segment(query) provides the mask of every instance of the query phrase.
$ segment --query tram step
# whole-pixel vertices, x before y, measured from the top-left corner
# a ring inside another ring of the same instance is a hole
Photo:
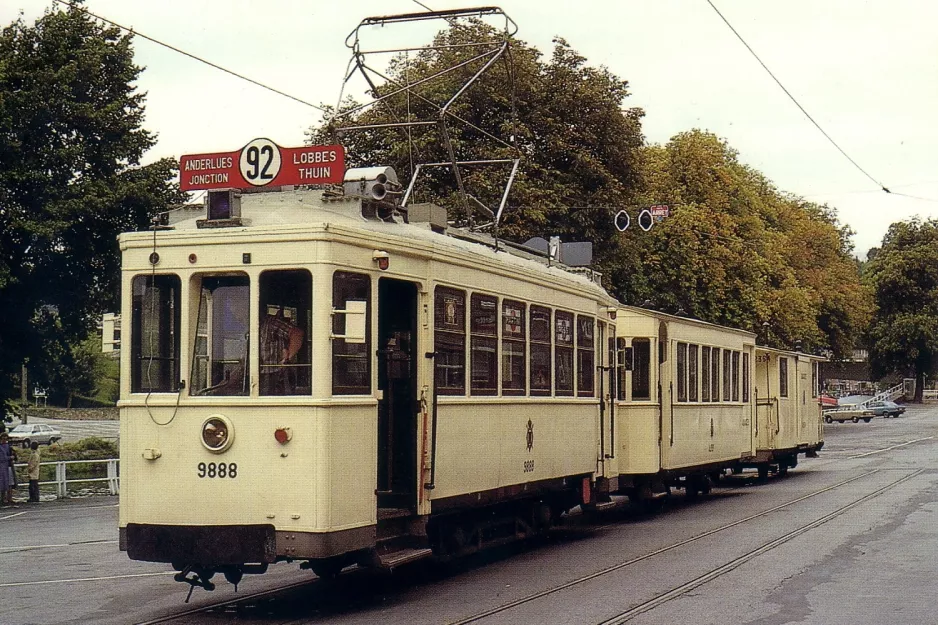
[[[428,557],[432,555],[432,550],[428,548],[405,548],[395,552],[382,554],[379,556],[381,567],[389,570],[400,566],[404,564]]]
[[[607,502],[601,502],[596,504],[596,510],[601,511],[608,510],[614,508],[619,504],[613,501],[609,501]]]

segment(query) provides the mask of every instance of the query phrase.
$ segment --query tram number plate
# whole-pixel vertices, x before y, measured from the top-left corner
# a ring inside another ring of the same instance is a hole
[[[535,467],[535,463],[534,460],[526,460],[528,461],[524,461],[523,468],[524,473],[533,472]]]
[[[236,463],[221,463],[209,462],[211,463],[200,462],[197,466],[197,474],[199,478],[229,478],[233,479],[237,477],[238,473],[238,467]]]

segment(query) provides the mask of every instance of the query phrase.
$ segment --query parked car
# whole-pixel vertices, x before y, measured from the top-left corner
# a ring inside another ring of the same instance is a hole
[[[11,445],[15,445],[19,444],[24,448],[29,447],[30,443],[35,441],[41,444],[46,444],[50,445],[61,439],[62,435],[59,430],[51,426],[43,424],[30,424],[28,425],[20,424],[8,432]]]
[[[905,412],[905,407],[897,404],[891,401],[876,401],[867,405],[868,409],[873,411],[876,416],[882,416],[886,418],[891,416],[896,417]]]
[[[872,419],[874,414],[871,410],[843,408],[824,411],[824,421],[829,424],[834,422],[838,422],[842,423],[849,420],[857,424],[861,419],[865,422],[869,423]]]

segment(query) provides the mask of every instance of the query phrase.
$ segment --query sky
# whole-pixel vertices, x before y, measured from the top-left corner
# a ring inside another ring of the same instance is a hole
[[[915,217],[938,218],[938,38],[934,33],[938,4],[925,0],[711,0],[718,9],[815,120],[867,174],[852,165],[794,105],[705,0],[578,0],[503,0],[498,4],[518,24],[518,37],[549,55],[555,35],[562,37],[592,65],[602,65],[629,82],[631,94],[625,105],[644,108],[643,130],[648,143],[663,143],[679,132],[699,127],[726,139],[741,161],[765,174],[780,189],[835,208],[841,222],[854,230],[855,253],[863,260],[869,248],[879,245],[890,223]],[[344,40],[364,17],[421,11],[415,0],[325,2],[321,0],[87,0],[85,6],[93,12],[314,104],[336,102],[350,54]],[[267,137],[284,147],[303,146],[305,129],[321,120],[319,111],[236,78],[138,37],[135,42],[135,62],[145,67],[137,87],[147,93],[145,127],[158,135],[158,143],[147,155],[146,162],[167,156],[237,150],[256,137]],[[51,0],[4,0],[0,5],[0,25],[12,22],[20,11],[30,24],[51,5]],[[492,0],[478,3],[420,0],[435,10],[492,4]],[[427,42],[436,29],[426,24],[404,34],[417,44]],[[370,29],[368,41],[388,45],[388,29]]]

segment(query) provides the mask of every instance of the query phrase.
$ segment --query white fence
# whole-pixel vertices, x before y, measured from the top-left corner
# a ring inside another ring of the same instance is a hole
[[[51,481],[40,481],[39,485],[55,485],[57,497],[66,497],[69,483],[73,484],[80,483],[99,483],[106,482],[110,495],[119,495],[119,459],[113,458],[111,459],[62,461],[50,462],[41,462],[39,466],[55,466],[55,479]],[[107,464],[107,477],[90,477],[68,478],[68,465]],[[14,465],[17,467],[26,467],[25,463]],[[20,488],[26,485],[21,482]]]

